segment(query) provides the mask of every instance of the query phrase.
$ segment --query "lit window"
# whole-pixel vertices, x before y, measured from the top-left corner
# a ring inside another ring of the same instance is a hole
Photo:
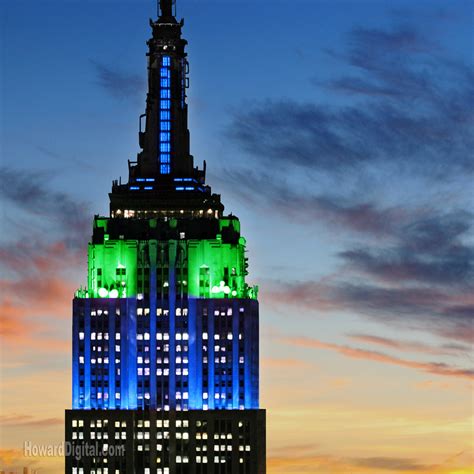
[[[162,65],[165,66],[170,66],[171,64],[171,58],[168,56],[163,56],[162,59]]]

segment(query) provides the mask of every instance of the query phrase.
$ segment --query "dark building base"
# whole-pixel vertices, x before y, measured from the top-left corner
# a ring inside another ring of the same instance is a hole
[[[66,410],[66,439],[67,445],[66,474],[131,474],[135,473],[146,474],[266,474],[266,410],[227,410],[157,411],[129,410]]]

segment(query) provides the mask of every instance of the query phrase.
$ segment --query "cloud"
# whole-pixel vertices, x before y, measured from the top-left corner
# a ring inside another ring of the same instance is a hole
[[[79,159],[73,155],[71,156],[67,155],[67,163],[73,166],[76,170],[78,167],[89,170],[91,172],[96,172],[101,170],[96,164],[86,160]],[[41,145],[34,145],[34,149],[55,161],[60,163],[63,168],[65,165],[65,157],[64,155],[53,150],[48,147]]]
[[[370,201],[359,201],[334,194],[321,194],[303,193],[299,187],[296,191],[295,186],[291,186],[283,181],[264,173],[254,173],[242,170],[228,169],[223,173],[224,179],[216,176],[213,180],[222,183],[235,195],[247,203],[276,211],[287,218],[298,222],[310,225],[322,221],[334,228],[341,228],[369,236],[384,237],[392,235],[398,227],[408,222],[411,217],[412,213],[400,206],[383,206]]]
[[[146,83],[141,75],[124,72],[94,60],[91,60],[96,78],[97,83],[100,87],[114,98],[119,99],[140,98],[144,95]]]
[[[332,208],[332,216],[314,210],[330,225],[344,228],[365,239],[364,243],[339,252],[340,266],[329,275],[319,280],[310,280],[280,283],[269,281],[262,290],[262,297],[273,303],[292,305],[315,311],[346,311],[364,316],[388,325],[398,325],[432,332],[445,338],[472,343],[474,336],[474,299],[471,294],[474,281],[474,248],[470,242],[472,215],[464,211],[441,212],[429,209],[398,212],[392,207],[392,218],[383,219],[383,209],[375,206],[366,206],[358,225],[358,214],[340,212],[341,208]],[[302,203],[297,201],[296,206],[302,214]]]
[[[289,369],[306,368],[311,365],[307,362],[302,360],[294,359],[290,359],[274,358],[266,357],[261,359],[261,367],[265,369]]]
[[[413,459],[378,457],[371,457],[373,458],[353,459],[352,464],[365,468],[395,471],[415,471],[426,472],[428,466],[420,464]]]
[[[471,294],[451,294],[448,290],[418,287],[385,287],[356,281],[346,282],[330,279],[326,281],[303,281],[288,283],[267,281],[262,293],[262,299],[270,304],[303,308],[308,311],[325,312],[344,311],[361,315],[383,324],[430,332],[447,339],[465,342],[471,344],[474,339],[474,305],[467,302]],[[457,299],[466,298],[466,303],[458,306],[456,304]]]
[[[355,458],[346,458],[316,453],[303,453],[299,454],[297,445],[293,451],[291,446],[282,448],[278,453],[268,456],[267,467],[273,472],[282,472],[290,474],[303,473],[328,472],[335,474],[358,473],[365,474],[369,472],[379,473],[381,471],[402,471],[408,473],[448,474],[450,468],[439,466],[422,464],[411,458],[379,457]]]
[[[45,353],[65,353],[70,351],[70,341],[59,335],[57,326],[53,321],[58,318],[62,319],[70,313],[71,303],[76,287],[66,276],[69,269],[79,267],[83,254],[67,247],[66,242],[53,242],[48,244],[31,240],[13,244],[5,243],[0,245],[0,267],[4,276],[0,281],[0,337],[2,344],[8,347],[8,356],[23,351],[38,350]]]
[[[0,424],[5,427],[31,428],[50,427],[48,426],[63,425],[64,423],[64,418],[50,418],[38,419],[30,415],[5,415],[0,417]]]
[[[290,304],[317,311],[345,311],[368,317],[384,324],[427,331],[451,340],[471,343],[474,337],[474,302],[471,296],[474,279],[474,248],[472,244],[472,212],[464,210],[467,196],[465,184],[433,197],[433,178],[444,185],[461,183],[473,173],[474,115],[471,105],[474,100],[474,68],[460,60],[446,57],[443,46],[414,27],[404,26],[392,29],[372,28],[355,28],[347,35],[344,48],[327,53],[339,63],[338,75],[325,81],[321,79],[311,81],[329,99],[326,105],[313,100],[278,99],[258,101],[234,111],[226,135],[252,159],[252,171],[228,168],[222,178],[241,200],[309,227],[317,226],[351,242],[338,252],[340,266],[323,279],[280,283],[270,282],[262,290],[262,297],[273,303]]]
[[[54,354],[62,356],[70,352],[70,342],[56,321],[70,316],[71,302],[78,285],[72,281],[72,274],[85,263],[85,247],[90,219],[87,215],[87,205],[77,201],[65,193],[57,192],[49,188],[47,175],[25,171],[19,172],[11,168],[0,168],[0,178],[4,184],[0,189],[0,196],[16,212],[25,212],[28,225],[25,229],[15,219],[12,224],[17,233],[15,242],[7,241],[0,242],[0,267],[2,275],[0,279],[0,337],[2,344],[2,358],[7,364],[31,353],[49,355]]]
[[[381,346],[402,351],[416,352],[429,354],[442,355],[468,355],[472,352],[470,346],[459,344],[443,344],[439,347],[432,346],[418,341],[408,341],[396,340],[391,338],[383,337],[367,334],[349,334],[348,337],[354,341]]]
[[[86,233],[91,223],[91,219],[88,213],[88,205],[73,198],[65,193],[52,190],[48,185],[48,178],[45,173],[41,173],[29,171],[20,171],[7,167],[0,167],[0,174],[0,198],[6,201],[32,216],[38,217],[47,221],[49,226],[55,226],[57,232],[62,232],[68,245],[75,247],[84,246]]]
[[[48,245],[36,245],[32,242],[28,244],[20,243],[16,245],[5,244],[0,246],[0,268],[13,270],[10,278],[0,279],[0,287],[5,301],[15,302],[34,311],[41,311],[45,308],[49,308],[57,302],[62,302],[68,293],[70,297],[71,284],[65,277],[65,273],[72,266],[78,266],[82,259],[82,254],[69,250],[64,242],[54,242]]]
[[[396,240],[396,245],[390,248],[360,248],[348,250],[340,253],[341,257],[351,266],[377,279],[394,282],[420,282],[428,284],[437,284],[453,286],[468,286],[474,282],[474,246],[464,243],[464,239],[468,239],[471,228],[472,214],[462,211],[446,214],[433,214],[411,222],[394,231]]]
[[[452,377],[465,378],[470,380],[474,380],[474,370],[470,369],[461,369],[444,363],[436,362],[422,362],[398,358],[381,352],[350,347],[350,346],[324,342],[317,339],[305,337],[281,337],[280,341],[284,343],[303,348],[331,350],[349,358],[372,361],[414,369],[435,375]]]
[[[345,106],[328,106],[309,100],[305,102],[289,99],[263,100],[234,111],[227,135],[234,143],[264,166],[286,170],[295,166],[315,172],[348,176],[350,172],[360,173],[375,166],[440,178],[474,170],[471,152],[474,146],[474,116],[471,105],[474,100],[474,69],[460,61],[444,58],[441,49],[425,38],[415,29],[406,28],[391,31],[357,28],[347,36],[345,51],[332,53],[346,72],[324,84],[319,80],[313,82],[323,91],[345,96]]]

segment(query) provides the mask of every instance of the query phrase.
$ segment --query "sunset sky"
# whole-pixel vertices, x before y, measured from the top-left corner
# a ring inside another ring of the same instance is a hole
[[[378,474],[395,473],[465,474],[474,472],[473,413],[474,223],[474,13],[471,1],[178,0],[178,17],[185,17],[184,37],[189,41],[191,150],[198,165],[207,160],[208,182],[221,195],[227,211],[239,216],[249,249],[250,282],[260,285],[261,343],[261,407],[267,409],[268,473]],[[75,289],[86,283],[86,252],[94,214],[106,215],[112,180],[127,177],[127,160],[134,160],[138,151],[138,116],[144,112],[146,88],[146,40],[150,37],[149,18],[157,16],[155,0],[6,0],[1,3],[1,122],[0,345],[1,365],[0,470],[29,466],[50,474],[64,473],[62,458],[22,459],[23,442],[60,443],[63,439],[64,410],[71,407],[71,302]]]

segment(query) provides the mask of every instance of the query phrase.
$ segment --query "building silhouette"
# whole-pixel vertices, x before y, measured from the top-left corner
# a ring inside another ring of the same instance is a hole
[[[145,114],[140,117],[139,145],[141,150],[135,162],[129,162],[128,183],[114,181],[110,198],[110,217],[94,217],[93,233],[88,248],[87,287],[77,291],[73,304],[73,391],[72,410],[66,410],[66,440],[71,448],[66,457],[66,473],[102,473],[189,474],[220,473],[265,474],[265,411],[259,408],[259,313],[256,288],[247,284],[246,239],[241,235],[239,218],[225,214],[221,200],[205,182],[206,168],[195,167],[190,151],[186,95],[188,84],[187,42],[180,36],[183,23],[176,20],[172,0],[161,0],[159,20],[151,21],[152,37],[148,42],[148,90]]]

